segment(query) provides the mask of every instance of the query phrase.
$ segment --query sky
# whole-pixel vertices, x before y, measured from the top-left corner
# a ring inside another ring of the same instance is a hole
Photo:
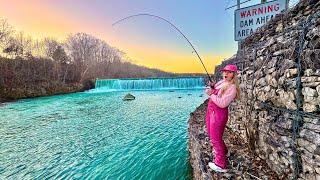
[[[226,11],[225,8],[236,4],[236,0],[26,0],[0,0],[0,17],[6,18],[11,25],[18,31],[23,31],[27,34],[36,39],[41,39],[45,37],[55,38],[61,41],[65,40],[68,35],[80,32],[87,33],[104,40],[110,45],[119,49],[125,52],[127,57],[133,63],[170,72],[183,73],[205,73],[205,72],[199,60],[186,40],[175,30],[169,25],[162,21],[150,17],[142,16],[129,19],[114,26],[111,25],[118,20],[131,15],[142,13],[148,13],[163,17],[173,23],[182,31],[195,47],[203,61],[209,73],[213,72],[215,65],[219,64],[223,59],[228,58],[235,54],[237,50],[237,43],[234,39],[234,20],[233,15],[235,8]],[[243,7],[259,3],[259,0],[253,0],[242,5]]]

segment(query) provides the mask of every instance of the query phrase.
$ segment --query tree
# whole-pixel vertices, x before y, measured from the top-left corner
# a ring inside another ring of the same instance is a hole
[[[23,49],[22,47],[15,38],[11,37],[10,37],[7,42],[7,44],[5,48],[3,49],[3,53],[5,53],[11,55],[12,57],[13,58],[17,56],[19,56],[23,54]]]
[[[96,38],[91,35],[84,33],[78,33],[74,35],[70,35],[67,39],[66,45],[69,52],[71,56],[72,61],[79,67],[80,81],[82,81],[88,72],[91,66],[92,68],[97,61],[97,57],[99,53],[98,50],[101,43],[101,40],[100,40]]]
[[[59,45],[55,50],[52,55],[53,60],[61,64],[66,64],[68,63],[68,59],[69,59],[63,47]]]
[[[33,49],[32,53],[34,57],[38,57],[39,58],[44,57],[42,58],[46,57],[46,52],[45,54],[46,48],[44,42],[45,41],[34,40],[33,42],[33,46],[32,50]]]
[[[14,31],[11,25],[10,26],[6,19],[0,19],[0,44],[3,49],[6,45],[6,42],[10,36]]]
[[[32,57],[32,53],[33,47],[32,40],[30,36],[26,36],[23,32],[19,32],[19,33],[13,35],[7,38],[6,42],[6,46],[4,47],[3,52],[9,54],[13,56],[26,57]]]
[[[58,46],[56,50],[53,52],[52,57],[54,61],[58,63],[58,67],[57,68],[59,69],[58,74],[58,78],[62,80],[64,84],[65,82],[68,70],[68,67],[69,59],[63,47],[62,46]]]
[[[63,46],[55,39],[51,38],[45,38],[43,41],[43,42],[45,49],[45,56],[51,58],[53,58],[53,54],[59,46]]]

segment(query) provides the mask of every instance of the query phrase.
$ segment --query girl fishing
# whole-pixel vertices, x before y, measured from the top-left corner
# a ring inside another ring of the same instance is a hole
[[[228,106],[234,99],[238,99],[240,95],[240,91],[239,86],[237,80],[237,72],[238,70],[236,65],[230,64],[222,68],[223,79],[216,83],[210,83],[210,87],[205,90],[209,97],[210,95],[206,115],[206,126],[207,130],[213,150],[215,154],[214,162],[209,162],[209,167],[213,170],[217,172],[227,172],[227,148],[222,138],[226,125],[228,118]]]
[[[235,98],[239,97],[239,87],[237,83],[237,67],[234,65],[228,65],[222,70],[224,79],[215,84],[213,83],[203,62],[198,53],[192,44],[182,31],[172,23],[164,18],[151,14],[144,14],[138,14],[126,17],[114,23],[113,22],[113,26],[125,20],[136,17],[141,16],[148,16],[163,21],[167,23],[177,31],[185,38],[196,54],[202,65],[209,79],[210,85],[214,88],[207,89],[206,92],[210,97],[206,117],[206,121],[207,131],[209,135],[212,144],[216,153],[215,159],[214,163],[209,163],[209,167],[216,171],[221,172],[226,172],[226,155],[227,149],[222,139],[222,137],[228,118],[228,106]]]

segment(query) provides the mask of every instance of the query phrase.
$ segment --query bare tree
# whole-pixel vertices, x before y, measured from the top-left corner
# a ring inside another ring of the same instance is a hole
[[[12,27],[7,21],[6,19],[0,19],[0,44],[2,48],[6,45],[6,41],[7,41],[9,37],[14,31]]]
[[[82,81],[86,74],[89,70],[90,67],[97,62],[99,51],[99,46],[100,40],[88,34],[82,33],[78,33],[74,35],[71,35],[67,38],[66,45],[71,56],[72,61],[79,67],[80,71],[80,80]]]

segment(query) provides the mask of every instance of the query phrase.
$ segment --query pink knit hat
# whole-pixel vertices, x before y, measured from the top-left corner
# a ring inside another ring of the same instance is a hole
[[[229,71],[233,72],[238,73],[238,69],[236,65],[232,64],[229,64],[227,65],[222,69],[219,71]]]

